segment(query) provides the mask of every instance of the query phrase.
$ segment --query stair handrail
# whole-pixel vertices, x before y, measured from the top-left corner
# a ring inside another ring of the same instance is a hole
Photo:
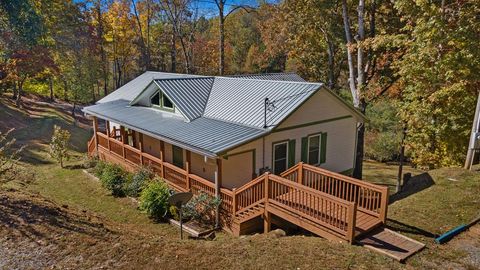
[[[237,210],[239,204],[238,203],[238,198],[241,194],[246,192],[251,189],[255,186],[257,185],[261,185],[265,183],[265,180],[268,174],[266,173],[265,173],[251,181],[247,183],[239,188],[235,189],[234,193],[233,191],[233,196],[235,196],[234,200],[235,202],[233,210],[234,214],[235,215],[251,207],[252,206],[257,204],[263,201],[265,201],[265,196],[262,196],[261,199],[255,201],[246,206],[244,206],[240,209]]]

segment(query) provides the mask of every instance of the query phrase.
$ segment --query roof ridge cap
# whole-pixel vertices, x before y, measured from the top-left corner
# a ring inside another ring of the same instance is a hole
[[[215,79],[219,78],[220,79],[239,80],[257,81],[268,82],[282,83],[293,84],[300,84],[313,85],[324,86],[324,83],[320,82],[303,82],[293,81],[275,80],[259,79],[253,78],[249,78],[233,77],[219,76],[215,76]]]

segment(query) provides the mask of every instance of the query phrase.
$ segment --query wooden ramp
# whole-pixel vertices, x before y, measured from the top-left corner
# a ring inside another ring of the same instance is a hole
[[[424,248],[425,244],[417,241],[385,228],[379,228],[374,230],[362,237],[361,237],[355,241],[360,245],[372,250],[383,254],[402,262],[410,256],[414,254]]]

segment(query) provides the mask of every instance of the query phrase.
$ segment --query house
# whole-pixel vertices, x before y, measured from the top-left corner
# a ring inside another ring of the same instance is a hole
[[[368,214],[375,216],[375,226],[384,221],[382,215],[386,214],[385,189],[335,173],[351,170],[355,161],[356,126],[365,120],[362,115],[320,83],[308,83],[295,74],[258,74],[229,77],[188,75],[157,72],[146,72],[91,106],[84,108],[85,113],[93,117],[95,134],[89,144],[89,152],[96,154],[102,159],[118,163],[132,170],[139,165],[148,165],[177,190],[203,191],[222,198],[222,225],[228,223],[236,235],[253,228],[260,217],[270,224],[271,220],[266,213],[265,206],[276,184],[284,186],[277,190],[282,197],[290,190],[304,187],[290,187],[292,180],[320,192],[308,196],[323,196],[327,193],[336,196],[340,196],[338,209],[345,220],[341,230],[350,230],[350,238],[355,236],[355,227],[347,219],[356,219],[341,211],[357,212],[345,200],[366,200],[354,202],[356,207],[366,207]],[[330,227],[327,234],[339,235]],[[320,182],[329,180],[329,184],[320,187]],[[295,223],[296,219],[289,216],[286,220]],[[318,234],[325,236],[320,230],[310,229]],[[362,194],[364,189],[371,193]],[[336,198],[324,197],[330,201]],[[277,217],[283,215],[275,211]]]

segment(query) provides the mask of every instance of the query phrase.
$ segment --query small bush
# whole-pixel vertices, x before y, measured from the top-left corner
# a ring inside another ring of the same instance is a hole
[[[213,225],[215,222],[216,208],[221,204],[221,200],[215,197],[209,195],[203,192],[202,192],[190,200],[183,208],[183,217],[188,219],[190,218],[198,221],[204,224],[209,225]]]
[[[107,163],[101,160],[99,160],[96,164],[94,168],[93,169],[93,173],[96,177],[100,178],[103,173],[104,170],[107,164]]]
[[[62,168],[64,167],[64,162],[65,160],[69,160],[70,156],[68,150],[68,143],[71,135],[69,131],[61,129],[59,126],[55,125],[54,130],[49,147],[50,145],[50,155],[59,163]]]
[[[151,170],[147,167],[142,167],[137,171],[133,174],[131,176],[126,187],[126,194],[133,197],[138,197],[140,194],[145,185],[153,176],[153,174]]]
[[[149,217],[154,219],[159,220],[166,216],[168,212],[170,206],[168,200],[170,193],[168,187],[165,182],[156,177],[154,180],[148,183],[141,193],[140,196],[139,208],[146,213]]]
[[[125,196],[124,189],[124,185],[126,181],[126,177],[127,175],[125,171],[119,166],[115,164],[106,164],[100,177],[100,180],[103,186],[112,192],[112,195],[117,196]]]

